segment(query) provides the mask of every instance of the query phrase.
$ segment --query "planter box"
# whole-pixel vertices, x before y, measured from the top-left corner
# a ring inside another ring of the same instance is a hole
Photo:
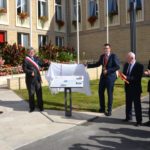
[[[9,78],[6,76],[7,80],[7,82],[6,80],[7,84],[8,88],[13,90],[20,89],[26,89],[25,76],[25,74],[19,74],[14,76]],[[46,79],[45,78],[45,71],[43,71],[42,73],[41,71],[42,82],[42,86],[48,86],[48,83]]]
[[[25,78],[25,74],[18,74],[14,75],[2,76],[0,78],[0,86],[4,86],[4,85],[8,87],[10,89],[14,89],[12,90],[19,89],[26,89]],[[101,67],[99,67],[97,68],[87,69],[88,75],[89,73],[90,80],[94,80],[99,79],[101,72]],[[48,86],[48,83],[46,79],[45,78],[45,71],[43,71],[42,73],[41,71],[42,82],[42,86]]]

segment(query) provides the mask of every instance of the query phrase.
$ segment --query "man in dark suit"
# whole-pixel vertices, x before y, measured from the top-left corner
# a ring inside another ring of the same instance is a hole
[[[116,71],[119,70],[120,66],[119,65],[119,61],[116,55],[112,53],[111,52],[111,45],[109,44],[104,44],[104,54],[102,54],[97,62],[93,64],[87,64],[87,67],[90,68],[98,67],[98,66],[102,65],[102,73],[100,78],[99,87],[99,94],[100,108],[99,112],[104,113],[105,113],[106,116],[111,116],[112,110],[113,97],[113,93],[114,83],[117,77],[116,76]],[[106,114],[105,111],[105,98],[104,93],[106,88],[107,88],[108,98],[108,108]]]
[[[150,81],[149,79],[147,90],[149,94],[149,113],[148,111],[149,117],[149,121],[145,123],[144,124],[144,125],[149,126],[150,126]],[[150,77],[150,60],[149,62],[148,69],[144,72],[146,76]]]
[[[137,120],[136,126],[140,126],[142,123],[142,118],[141,101],[141,95],[142,91],[141,80],[143,73],[143,68],[144,68],[142,64],[137,63],[135,58],[135,54],[131,52],[130,51],[127,55],[127,62],[124,67],[123,72],[125,76],[126,80],[130,81],[129,82],[129,84],[127,83],[125,83],[126,102],[126,117],[124,121],[128,121],[127,122],[132,120],[132,103],[134,102],[135,113],[136,117],[136,122]]]
[[[35,108],[34,95],[36,92],[37,99],[37,103],[40,110],[41,111],[43,111],[43,105],[42,92],[41,81],[42,83],[40,72],[40,67],[47,66],[48,64],[49,63],[45,64],[41,61],[35,56],[35,50],[33,48],[29,48],[28,51],[28,57],[27,55],[23,63],[23,69],[26,75],[26,78],[25,79],[28,92],[29,96],[29,104],[30,112],[33,112]]]

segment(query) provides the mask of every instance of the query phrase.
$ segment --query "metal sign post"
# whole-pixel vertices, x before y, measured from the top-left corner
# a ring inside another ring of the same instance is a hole
[[[131,47],[131,51],[135,53],[136,55],[136,4],[135,0],[130,0],[130,33]]]
[[[64,88],[64,93],[65,107],[65,116],[69,116],[68,117],[72,116],[72,93],[71,88]],[[67,97],[68,94],[66,93],[69,93],[69,110],[68,107],[67,100],[68,102]]]
[[[82,76],[55,76],[52,82],[51,81],[51,86],[49,87],[54,88],[64,89],[64,102],[65,112],[65,116],[70,117],[72,116],[72,88],[83,88],[84,84],[84,77]],[[69,104],[68,106],[68,102],[69,100]]]

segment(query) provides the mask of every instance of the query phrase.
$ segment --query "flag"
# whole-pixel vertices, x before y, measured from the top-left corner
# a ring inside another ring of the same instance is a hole
[[[129,84],[129,81],[127,80],[125,75],[120,71],[118,71],[118,75],[122,80],[128,84]]]

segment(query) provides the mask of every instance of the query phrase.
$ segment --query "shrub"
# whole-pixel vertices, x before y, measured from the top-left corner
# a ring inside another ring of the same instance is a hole
[[[58,47],[51,44],[51,41],[49,44],[42,47],[40,47],[39,52],[39,57],[42,59],[48,59],[52,61],[58,61],[63,62],[74,61],[76,58],[76,54],[74,48],[64,47]]]
[[[6,42],[4,43],[0,43],[0,53],[1,57],[5,60],[5,64],[10,64],[12,66],[16,66],[22,64],[24,57],[25,59],[26,53],[26,49],[23,47],[19,45],[18,46],[15,42],[13,45],[11,45]]]

